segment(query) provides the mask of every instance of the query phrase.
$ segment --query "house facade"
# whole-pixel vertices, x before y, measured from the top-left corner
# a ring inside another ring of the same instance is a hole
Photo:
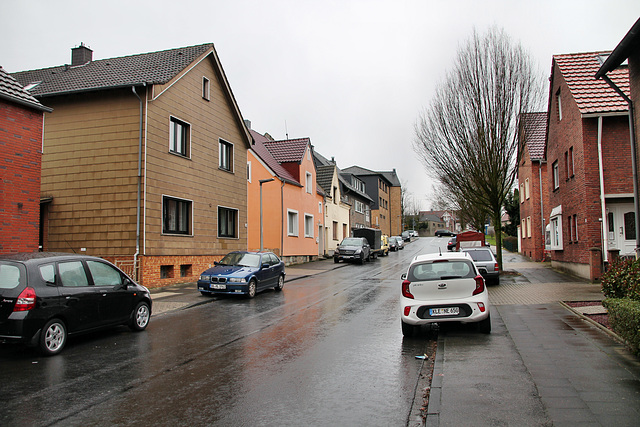
[[[27,252],[38,252],[40,244],[40,209],[41,157],[42,153],[44,114],[53,111],[42,104],[35,98],[15,79],[0,67],[0,245],[0,253]]]
[[[380,229],[382,233],[390,236],[395,234],[391,234],[391,217],[392,213],[390,192],[391,193],[392,182],[386,177],[384,173],[372,171],[358,166],[352,166],[343,170],[343,172],[356,176],[365,183],[365,190],[367,194],[373,201],[371,205],[371,226]],[[400,221],[402,220],[401,215],[398,210],[400,208],[396,208],[392,211],[398,215]]]
[[[344,199],[351,207],[350,212],[350,220],[351,228],[367,228],[371,227],[371,205],[373,201],[366,193],[366,184],[361,179],[354,175],[347,173],[339,172],[339,178]]]
[[[520,252],[534,261],[543,261],[545,257],[545,229],[549,212],[549,192],[547,176],[547,163],[545,158],[547,114],[543,112],[522,114],[521,119],[523,127],[522,140],[519,146],[522,151],[519,155],[518,174],[520,207],[519,242]]]
[[[252,142],[212,43],[157,52],[93,61],[93,51],[83,45],[72,50],[72,64],[13,74],[22,85],[31,85],[31,95],[55,108],[47,119],[44,141],[41,195],[51,201],[46,208],[48,237],[44,250],[85,253],[106,258],[121,266],[146,286],[158,286],[193,279],[227,252],[247,248],[247,150]]]
[[[288,264],[306,262],[324,254],[325,240],[323,193],[318,191],[312,146],[309,138],[275,141],[253,130],[249,130],[255,142],[247,156],[248,181],[248,246],[250,250],[270,250],[277,254]],[[262,207],[260,205],[260,187],[262,187]],[[260,213],[262,209],[262,231],[260,227]],[[260,244],[262,234],[262,249]]]
[[[545,238],[546,249],[550,251],[553,266],[596,281],[601,275],[603,264],[617,256],[633,255],[635,244],[635,224],[628,112],[628,104],[605,82],[594,78],[602,60],[611,52],[595,52],[553,56],[550,83],[546,158],[548,163],[549,215]],[[629,93],[628,68],[613,70],[609,76],[624,92]]]

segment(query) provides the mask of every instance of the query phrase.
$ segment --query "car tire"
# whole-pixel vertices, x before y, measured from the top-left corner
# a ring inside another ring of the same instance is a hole
[[[402,332],[403,336],[408,337],[414,336],[413,335],[415,330],[415,326],[410,324],[404,323],[406,322],[401,322],[402,326]]]
[[[335,257],[334,258],[334,263],[339,263],[339,259]]]
[[[132,311],[131,318],[129,324],[130,329],[137,332],[142,331],[147,327],[150,319],[151,313],[150,307],[148,303],[144,301],[140,301],[137,305],[133,312]]]
[[[67,338],[67,332],[65,324],[60,319],[50,319],[42,329],[38,344],[39,349],[42,354],[46,356],[52,356],[60,353],[66,344]]]
[[[248,290],[247,297],[250,298],[250,299],[255,297],[257,288],[256,280],[255,279],[251,279],[248,285]]]
[[[486,334],[492,333],[491,332],[491,319],[490,315],[485,319],[483,320],[478,323],[478,328],[479,332]]]
[[[364,254],[360,259],[360,265],[364,265],[366,260],[365,259]]]
[[[274,288],[275,291],[282,291],[284,284],[284,276],[282,275],[280,275],[278,279],[278,283],[277,284]]]

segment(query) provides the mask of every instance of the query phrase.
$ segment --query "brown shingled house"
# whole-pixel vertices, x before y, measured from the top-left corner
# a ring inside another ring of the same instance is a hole
[[[23,85],[29,87],[31,95],[55,109],[46,119],[42,173],[42,195],[48,198],[48,238],[44,250],[81,252],[106,258],[129,270],[144,285],[156,286],[194,279],[224,253],[247,248],[247,151],[252,141],[212,43],[157,52],[94,61],[92,51],[84,45],[72,49],[72,64],[12,74]]]

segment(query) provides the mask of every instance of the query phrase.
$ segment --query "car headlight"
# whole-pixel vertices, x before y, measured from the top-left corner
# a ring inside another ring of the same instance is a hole
[[[357,249],[355,252],[355,254],[360,254],[362,251],[362,249]]]
[[[338,248],[336,248],[334,252],[336,253],[334,254],[339,254],[340,253],[340,249]]]
[[[210,276],[208,275],[201,275],[200,278],[201,281],[208,281],[210,280]]]
[[[244,283],[245,281],[245,279],[243,278],[230,278],[229,277],[228,282],[233,283]]]

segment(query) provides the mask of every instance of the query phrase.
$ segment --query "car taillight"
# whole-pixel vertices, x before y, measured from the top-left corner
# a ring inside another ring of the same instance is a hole
[[[36,304],[36,294],[34,289],[30,287],[26,287],[20,294],[17,299],[16,303],[13,310],[15,312],[32,310]]]
[[[411,309],[411,307],[410,306],[406,306],[404,309],[404,314],[405,316],[409,316]]]
[[[499,271],[499,266],[497,262],[496,262],[494,266],[494,271],[497,271],[495,272]]]
[[[481,275],[479,275],[475,277],[476,284],[476,288],[473,292],[472,295],[476,295],[481,293],[483,292],[485,287],[484,282],[484,280]]]
[[[486,308],[484,304],[485,303],[479,302],[477,304],[480,311],[483,313],[485,312]]]
[[[402,295],[407,298],[414,299],[414,297],[409,290],[409,286],[411,283],[410,281],[406,280],[405,279],[402,283]]]

